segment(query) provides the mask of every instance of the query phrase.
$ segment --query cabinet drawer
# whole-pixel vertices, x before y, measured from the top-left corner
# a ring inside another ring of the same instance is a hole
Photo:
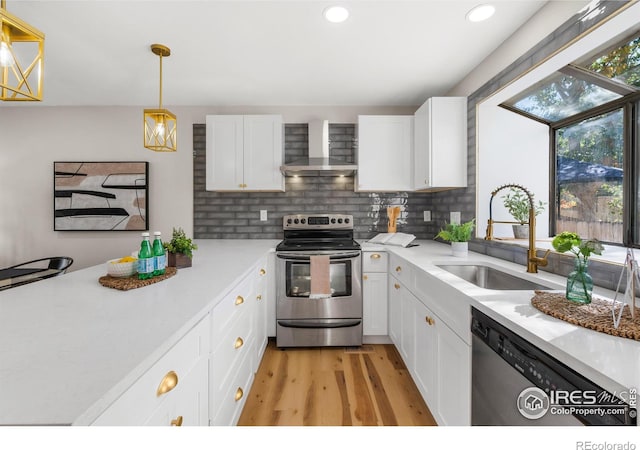
[[[412,265],[393,254],[389,256],[389,273],[406,286],[413,286],[415,278],[415,270]]]
[[[230,324],[236,321],[239,316],[243,314],[249,314],[255,302],[253,301],[254,289],[254,281],[256,277],[248,276],[231,290],[214,309],[212,315],[212,347],[221,341]]]
[[[228,384],[240,370],[240,366],[246,354],[250,352],[254,347],[255,335],[252,324],[251,316],[247,317],[242,316],[233,325],[212,354],[210,363],[211,373],[211,382],[210,395],[214,404],[219,404]],[[253,368],[252,364],[249,368],[249,371]]]
[[[388,268],[388,254],[385,252],[363,252],[363,272],[387,272]]]
[[[209,406],[214,418],[211,425],[226,426],[232,426],[236,424],[250,390],[254,374],[251,368],[251,354],[254,350],[249,350],[242,360],[237,371],[234,372],[234,376],[224,387],[222,396]]]
[[[201,358],[194,368],[180,382],[180,386],[176,388],[175,394],[165,400],[152,415],[145,425],[169,426],[208,426],[208,362],[206,358]]]
[[[103,412],[93,424],[98,425],[143,425],[163,401],[179,394],[182,390],[185,377],[201,358],[207,358],[209,351],[210,325],[208,316],[201,321],[181,339],[146,372],[119,398]],[[165,378],[177,380],[177,385],[165,393],[158,394],[159,387]],[[176,377],[170,376],[172,371]]]

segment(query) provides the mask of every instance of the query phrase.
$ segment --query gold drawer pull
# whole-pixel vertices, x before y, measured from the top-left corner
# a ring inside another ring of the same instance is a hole
[[[182,426],[183,420],[183,416],[179,416],[175,419],[171,420],[170,424],[172,425],[170,426]]]
[[[426,320],[427,323],[431,326],[433,325],[435,321],[434,320],[432,317],[426,316],[425,320]]]
[[[157,395],[158,397],[171,391],[177,386],[178,382],[178,377],[175,371],[170,371],[164,376],[157,389]]]
[[[264,276],[266,274],[266,270],[262,268],[261,268],[259,272],[260,277],[261,276]]]
[[[258,301],[262,300],[262,295],[260,294],[259,293],[256,297],[256,298]]]
[[[244,303],[244,298],[241,296],[237,296],[235,301],[235,305],[242,305],[240,304]]]
[[[397,283],[394,284],[395,289],[400,289],[401,286]]]
[[[242,338],[240,337],[239,337],[235,340],[234,347],[236,349],[238,349],[243,346],[244,342]]]
[[[363,279],[366,280],[368,280],[368,276],[367,275],[363,275]]]
[[[243,395],[243,391],[241,387],[239,387],[236,392],[235,395],[235,400],[236,402],[242,399]]]
[[[370,256],[371,259],[380,259],[381,257],[381,255],[377,253],[375,253]]]
[[[400,273],[402,270],[401,266],[397,266],[395,270],[397,273]]]

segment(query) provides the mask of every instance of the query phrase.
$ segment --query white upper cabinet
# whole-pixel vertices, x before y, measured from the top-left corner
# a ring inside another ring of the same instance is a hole
[[[206,189],[214,191],[285,191],[284,178],[280,170],[283,160],[283,126],[282,117],[278,115],[208,115],[206,119]]]
[[[434,97],[428,99],[414,114],[415,122],[414,159],[413,190],[440,190],[467,187],[467,97]]]
[[[358,166],[356,185],[356,191],[413,191],[412,173],[414,116],[358,116]]]

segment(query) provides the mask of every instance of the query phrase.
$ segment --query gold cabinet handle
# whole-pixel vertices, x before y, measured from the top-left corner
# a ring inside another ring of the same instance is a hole
[[[259,293],[256,297],[256,298],[258,301],[262,300],[262,295],[260,294]]]
[[[241,296],[237,296],[235,301],[235,305],[240,305],[244,303],[244,298]]]
[[[264,276],[266,274],[266,270],[262,268],[261,268],[259,272],[260,277],[261,276]]]
[[[238,388],[235,394],[235,400],[236,402],[242,399],[244,393],[241,387],[238,387]]]
[[[243,184],[239,184],[238,186],[239,188],[243,188],[244,187]]]
[[[401,286],[397,283],[394,284],[395,289],[400,289]]]
[[[397,266],[395,270],[397,273],[400,273],[402,270],[401,266]]]
[[[175,371],[169,371],[163,378],[160,383],[157,389],[156,393],[158,397],[171,391],[177,386],[178,382],[178,377]]]
[[[370,256],[371,259],[380,259],[381,257],[381,255],[377,253],[375,253]]]
[[[243,338],[239,337],[235,340],[234,347],[236,349],[237,349],[241,348],[244,344]]]
[[[432,317],[426,316],[425,320],[426,320],[427,323],[431,326],[433,325],[435,321],[434,320]]]
[[[368,280],[368,276],[367,275],[363,275],[363,279],[366,280]]]
[[[182,426],[183,420],[183,416],[179,416],[175,419],[171,420],[170,424],[172,425],[170,426]]]

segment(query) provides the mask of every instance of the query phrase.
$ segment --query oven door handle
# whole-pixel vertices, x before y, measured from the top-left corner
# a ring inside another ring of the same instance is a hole
[[[276,255],[278,258],[290,260],[306,261],[310,260],[311,255],[328,255],[331,260],[336,259],[340,259],[355,258],[360,256],[359,250],[354,252],[349,252],[331,253],[323,252],[305,252],[302,255],[301,252],[277,252]]]
[[[278,324],[283,327],[290,328],[342,328],[351,327],[359,325],[362,321],[361,319],[353,319],[349,320],[344,320],[332,322],[328,322],[308,320],[278,320]]]

